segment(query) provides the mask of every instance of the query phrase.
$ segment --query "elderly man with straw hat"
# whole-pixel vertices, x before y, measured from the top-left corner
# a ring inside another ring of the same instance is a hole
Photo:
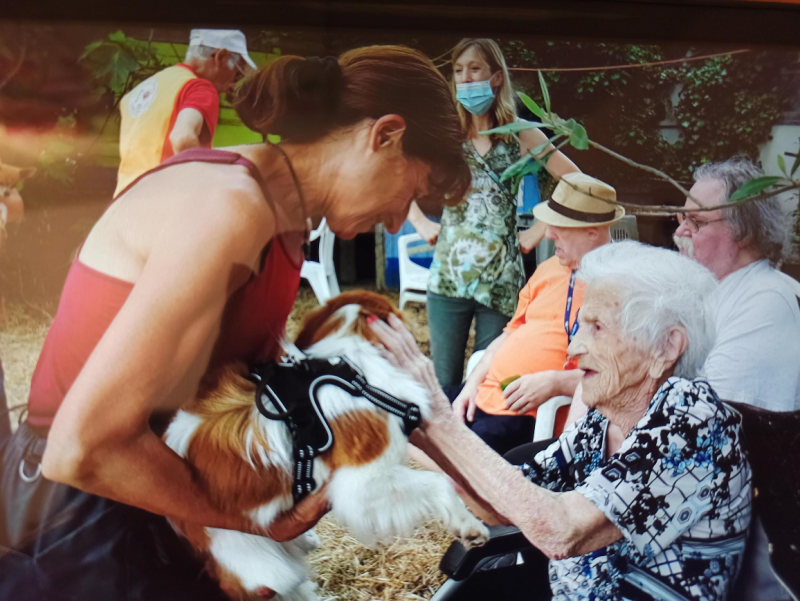
[[[555,242],[555,256],[541,264],[520,293],[515,314],[503,332],[486,350],[480,361],[460,389],[445,391],[454,399],[453,410],[490,446],[501,454],[532,439],[537,407],[553,396],[574,394],[582,373],[567,361],[567,348],[578,327],[577,314],[583,302],[584,286],[574,277],[584,255],[611,241],[609,227],[624,216],[624,208],[614,204],[616,193],[613,187],[583,173],[569,173],[562,178],[549,201],[538,205],[533,212],[536,218],[547,225],[546,236]]]

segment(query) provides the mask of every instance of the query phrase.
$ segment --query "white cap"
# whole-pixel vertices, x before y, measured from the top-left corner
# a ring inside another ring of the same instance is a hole
[[[249,56],[247,49],[245,36],[243,32],[236,30],[198,29],[192,29],[190,35],[190,45],[200,45],[220,49],[225,49],[231,52],[239,54],[253,69],[257,68],[256,65]]]

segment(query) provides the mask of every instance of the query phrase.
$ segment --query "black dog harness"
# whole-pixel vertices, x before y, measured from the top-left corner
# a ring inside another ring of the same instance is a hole
[[[317,398],[319,387],[330,384],[336,386],[353,396],[361,396],[385,411],[401,418],[405,434],[409,435],[422,422],[418,405],[405,402],[369,384],[361,372],[343,356],[324,359],[311,358],[297,359],[285,358],[278,362],[268,362],[251,367],[250,379],[256,383],[255,403],[260,413],[268,419],[282,421],[287,425],[292,436],[294,456],[293,500],[297,503],[314,490],[316,485],[313,475],[314,458],[332,447],[334,438]],[[270,402],[275,411],[268,410],[266,400]]]

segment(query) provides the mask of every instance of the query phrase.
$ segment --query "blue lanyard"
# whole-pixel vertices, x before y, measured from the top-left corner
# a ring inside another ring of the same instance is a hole
[[[572,270],[570,279],[565,312],[565,330],[568,336],[568,342],[571,342],[577,332],[579,327],[578,317],[580,309],[576,314],[575,322],[571,328],[569,323],[576,275],[576,271]]]

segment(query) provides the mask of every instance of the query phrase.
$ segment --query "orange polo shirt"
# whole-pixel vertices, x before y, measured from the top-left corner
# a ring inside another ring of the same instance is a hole
[[[541,371],[564,369],[567,358],[568,337],[565,328],[564,320],[571,270],[560,264],[557,257],[552,257],[540,265],[520,293],[516,313],[503,331],[509,336],[494,356],[486,377],[479,387],[476,403],[478,407],[487,413],[495,415],[519,415],[506,409],[500,382],[512,376],[528,374]],[[584,300],[585,283],[576,279],[570,317],[571,327]],[[535,410],[527,415],[536,416]]]

